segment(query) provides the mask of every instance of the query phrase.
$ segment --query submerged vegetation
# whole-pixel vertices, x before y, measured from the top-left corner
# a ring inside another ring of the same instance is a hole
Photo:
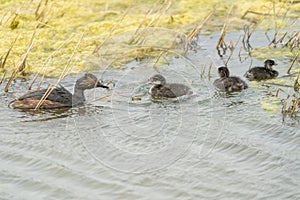
[[[275,84],[279,85],[280,91],[275,95],[286,94],[283,113],[294,113],[299,110],[299,53],[300,31],[291,31],[299,16],[300,10],[300,2],[291,0],[255,0],[251,1],[245,0],[236,1],[218,0],[160,0],[154,1],[112,0],[108,1],[104,0],[77,0],[71,1],[59,0],[55,1],[45,0],[0,0],[0,32],[2,36],[0,43],[0,83],[7,78],[5,90],[7,91],[10,84],[14,78],[31,74],[39,74],[43,76],[59,77],[60,81],[65,75],[98,68],[119,67],[125,63],[135,59],[140,60],[151,57],[156,64],[161,57],[173,53],[184,55],[188,49],[193,48],[193,43],[199,34],[208,34],[212,32],[221,31],[221,35],[218,44],[215,44],[221,57],[228,48],[231,52],[225,64],[230,60],[235,45],[232,41],[225,43],[226,31],[231,30],[244,30],[244,34],[241,40],[246,54],[260,58],[273,57],[290,57],[291,65],[287,71],[287,79],[278,80]],[[266,40],[269,40],[269,46],[252,47],[249,41],[253,32],[258,29],[266,30]],[[281,87],[283,80],[294,87],[294,93],[288,94]]]

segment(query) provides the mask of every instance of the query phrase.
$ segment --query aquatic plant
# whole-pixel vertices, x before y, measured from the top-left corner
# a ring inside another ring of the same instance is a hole
[[[296,17],[294,12],[299,11],[299,5],[288,1],[263,1],[259,0],[249,1],[244,0],[235,2],[219,0],[198,0],[172,1],[168,0],[146,1],[119,0],[107,1],[101,0],[97,1],[87,0],[83,1],[79,0],[70,2],[61,0],[55,1],[42,0],[22,1],[8,1],[2,0],[0,7],[0,32],[4,37],[0,40],[1,60],[0,74],[11,77],[18,62],[25,55],[33,33],[35,33],[32,46],[27,54],[24,69],[16,74],[18,76],[32,73],[47,74],[47,76],[57,76],[61,73],[75,46],[80,37],[84,34],[83,40],[78,48],[69,72],[74,73],[96,66],[85,61],[96,61],[99,53],[108,59],[109,53],[103,54],[105,50],[109,51],[113,46],[113,50],[121,49],[124,53],[117,54],[117,59],[112,66],[116,67],[133,59],[142,59],[147,56],[154,57],[161,54],[162,49],[158,50],[154,47],[159,46],[164,48],[164,52],[168,49],[182,48],[179,43],[185,39],[189,41],[201,31],[204,33],[211,32],[222,26],[224,16],[228,15],[228,10],[232,10],[230,17],[232,28],[240,28],[241,24],[252,24],[269,16],[261,13],[270,13],[276,6],[276,14],[291,17]],[[156,27],[165,28],[164,35],[152,35]],[[143,43],[146,39],[148,43]]]

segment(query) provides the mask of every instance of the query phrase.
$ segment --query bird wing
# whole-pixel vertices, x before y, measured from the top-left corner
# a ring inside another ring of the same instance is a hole
[[[57,102],[63,102],[61,103],[70,102],[72,101],[72,94],[67,90],[63,87],[58,87],[60,88],[54,88],[47,98],[45,99]],[[47,89],[42,89],[44,90],[39,90],[30,92],[18,98],[18,100],[23,100],[29,98],[37,99],[38,100],[42,99],[44,95],[47,91]]]
[[[238,77],[232,76],[234,77],[229,77],[230,81],[233,86],[233,89],[237,90],[241,89],[245,89],[249,87],[248,86],[243,80]]]
[[[182,84],[172,83],[173,84],[169,84],[168,83],[167,88],[169,88],[169,90],[177,96],[181,96],[192,93],[191,89],[188,87]]]
[[[172,90],[170,87],[166,87],[166,86],[164,87],[160,87],[157,94],[160,96],[168,97],[171,98],[175,98],[176,96],[176,95]]]
[[[228,91],[238,90],[245,89],[248,87],[246,83],[238,77],[227,77],[229,78],[225,78],[217,79],[214,83],[215,87],[216,87],[221,90]]]
[[[269,73],[265,67],[253,67],[255,68],[251,68],[247,73],[246,71],[247,76],[245,77],[249,78],[251,77],[253,79],[265,79],[270,77]]]

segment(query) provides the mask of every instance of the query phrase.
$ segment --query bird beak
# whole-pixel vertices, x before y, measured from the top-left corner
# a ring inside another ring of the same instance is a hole
[[[104,85],[98,81],[96,85],[96,87],[100,87],[104,88],[109,89],[109,87],[105,85]]]

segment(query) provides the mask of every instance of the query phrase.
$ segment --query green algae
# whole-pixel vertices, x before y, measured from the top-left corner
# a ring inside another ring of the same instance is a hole
[[[280,108],[281,110],[281,102],[280,98],[273,96],[268,96],[261,99],[261,105],[262,109],[269,111],[277,112]]]
[[[251,55],[260,59],[271,58],[285,58],[289,57],[292,58],[296,56],[296,55],[300,53],[300,48],[295,48],[291,50],[291,49],[284,47],[279,47],[275,48],[270,46],[264,46],[262,47],[258,47],[254,48],[251,52]]]
[[[274,22],[274,16],[296,17],[300,9],[299,4],[291,4],[287,1],[256,0],[252,1],[245,0],[237,1],[215,0],[177,0],[172,1],[162,0],[154,1],[112,0],[108,1],[78,0],[73,1],[59,0],[55,1],[41,0],[24,1],[18,0],[9,1],[1,0],[0,9],[0,32],[2,36],[0,43],[0,57],[4,57],[15,38],[18,37],[9,56],[5,65],[0,72],[7,72],[7,75],[11,74],[21,57],[25,54],[33,32],[36,31],[32,48],[26,60],[26,66],[23,72],[28,73],[41,73],[50,76],[57,76],[62,73],[82,34],[84,35],[73,59],[69,73],[75,73],[89,69],[93,65],[86,65],[86,60],[93,58],[96,63],[98,55],[114,54],[115,63],[108,66],[116,67],[133,59],[143,58],[148,56],[155,57],[159,55],[162,49],[184,53],[179,44],[183,41],[177,38],[183,38],[210,13],[213,13],[202,29],[203,34],[220,30],[228,15],[231,29],[240,29],[242,25],[260,22],[262,27],[267,28],[285,26],[284,23]],[[148,41],[140,45],[131,42],[128,38],[136,36],[135,31],[141,32],[142,28],[147,28],[146,35],[142,36]],[[159,36],[153,33],[153,28],[163,28]],[[105,68],[108,62],[113,62],[110,58],[98,57],[101,61],[105,60]],[[257,13],[250,12],[255,10]]]

